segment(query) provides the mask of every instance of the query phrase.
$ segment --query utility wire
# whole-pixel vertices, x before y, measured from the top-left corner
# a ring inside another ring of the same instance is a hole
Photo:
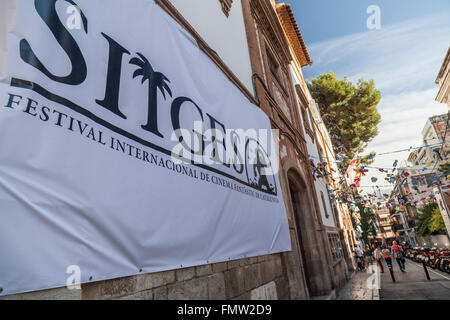
[[[450,109],[447,113],[447,117],[445,133],[444,132],[443,140],[444,142],[442,143],[445,148],[446,138],[446,134],[448,129],[448,125],[450,117]],[[440,160],[438,158],[431,172],[431,174],[433,174],[436,167]],[[399,185],[400,184],[396,182],[396,184],[393,189],[394,191]],[[399,179],[399,181],[398,182],[402,181],[407,178],[403,178],[405,179]]]

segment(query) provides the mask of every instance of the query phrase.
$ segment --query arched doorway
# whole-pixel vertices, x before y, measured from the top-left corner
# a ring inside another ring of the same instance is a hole
[[[311,266],[309,265],[308,260],[306,254],[306,250],[304,245],[305,241],[304,236],[305,238],[304,232],[301,231],[305,229],[300,221],[300,217],[304,214],[302,214],[301,203],[302,203],[301,198],[302,191],[298,184],[289,177],[289,184],[290,198],[294,215],[299,244],[300,254],[303,266],[307,289],[309,296],[312,296],[311,287],[312,287],[311,282],[312,274],[311,276],[310,270]]]
[[[328,294],[330,289],[329,282],[330,280],[327,275],[326,261],[322,240],[317,233],[317,223],[309,194],[307,187],[303,179],[296,169],[292,168],[287,173],[287,179],[289,187],[289,193],[294,222],[297,235],[299,255],[302,261],[306,286],[310,297]]]

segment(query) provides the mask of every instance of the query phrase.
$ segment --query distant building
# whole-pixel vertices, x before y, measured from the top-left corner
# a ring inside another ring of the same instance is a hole
[[[450,108],[450,46],[447,52],[447,53],[436,80],[436,84],[440,85],[440,89],[438,94],[435,100],[441,103],[446,103],[449,108]]]
[[[378,231],[376,239],[384,243],[388,240],[396,238],[396,233],[392,229],[392,224],[393,220],[391,218],[390,211],[386,208],[386,199],[375,199],[376,203],[372,205],[372,209],[377,218],[377,231]]]
[[[439,115],[436,115],[429,118],[428,119],[423,130],[422,129],[423,142],[425,146],[428,145],[446,142],[446,141],[450,139],[450,120],[448,114],[443,114]]]
[[[391,231],[396,234],[394,236],[402,242],[406,242],[411,245],[417,245],[416,231],[414,219],[417,213],[417,211],[415,207],[409,203],[408,197],[411,193],[406,192],[406,187],[401,185],[401,183],[397,182],[395,187],[391,194],[389,201],[392,205],[392,203],[396,204],[389,207]]]
[[[449,118],[447,114],[442,114],[428,118],[422,131],[423,141],[422,147],[411,152],[408,157],[409,166],[398,169],[396,173],[396,185],[391,193],[389,203],[395,203],[390,209],[399,238],[403,241],[407,241],[412,244],[417,243],[416,233],[414,219],[420,213],[420,209],[424,207],[430,200],[442,197],[445,203],[440,204],[441,210],[445,216],[450,203],[450,180],[438,170],[441,165],[449,161],[448,148],[448,142],[450,139],[450,131]]]
[[[433,190],[437,186],[432,182],[436,179],[440,166],[450,160],[447,153],[449,149],[450,131],[450,121],[448,114],[435,115],[428,119],[422,132],[423,138],[423,147],[411,153],[408,159],[415,169],[410,170],[412,176],[408,178],[413,185],[418,185],[422,193],[415,200],[423,201],[422,199],[426,196],[433,194]],[[443,196],[448,205],[450,205],[450,188],[448,188],[450,181],[446,176],[440,177],[441,184],[440,188]],[[421,207],[421,202],[418,206]]]

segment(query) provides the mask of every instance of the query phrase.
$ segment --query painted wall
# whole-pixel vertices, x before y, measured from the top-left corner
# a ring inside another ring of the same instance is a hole
[[[220,57],[252,94],[254,92],[252,82],[252,75],[248,45],[244,22],[241,0],[234,0],[228,18],[223,12],[219,0],[169,0],[196,31]]]

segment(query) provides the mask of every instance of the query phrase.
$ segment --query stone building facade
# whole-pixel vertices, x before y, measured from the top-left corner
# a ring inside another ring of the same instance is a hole
[[[386,200],[383,198],[376,198],[372,200],[372,204],[373,203],[371,207],[373,211],[377,218],[377,240],[381,240],[381,242],[385,242],[389,239],[391,240],[397,236],[392,229],[392,220],[390,212],[386,206]]]
[[[438,201],[441,207],[441,211],[447,213],[447,209],[450,205],[450,190],[449,186],[450,180],[445,176],[437,176],[440,174],[438,169],[449,160],[448,149],[448,142],[450,135],[450,126],[448,126],[449,119],[448,114],[441,114],[428,118],[422,132],[422,137],[423,143],[422,147],[411,152],[408,157],[408,166],[398,169],[399,178],[397,179],[396,184],[390,195],[390,202],[395,203],[403,202],[403,204],[391,209],[392,216],[397,226],[397,234],[401,240],[407,241],[413,244],[420,244],[417,234],[414,220],[424,206],[429,203],[431,193],[437,198],[442,197],[443,204]],[[436,151],[438,151],[442,159],[438,159]],[[441,185],[436,185],[436,178],[440,181]],[[407,178],[402,175],[404,172],[408,173]]]
[[[282,15],[274,1],[264,0],[220,1],[190,0],[188,5],[186,0],[154,0],[197,41],[198,46],[248,99],[264,111],[270,119],[273,129],[278,129],[280,164],[279,175],[288,217],[292,251],[161,272],[82,284],[80,290],[57,289],[5,297],[13,299],[42,298],[85,299],[289,299],[334,298],[338,289],[345,283],[348,270],[344,259],[333,260],[328,233],[330,227],[325,225],[310,167],[305,132],[313,139],[315,134],[307,131],[298,106],[298,99],[306,109],[309,101],[305,88],[297,90],[291,76],[291,62],[298,58],[302,67],[308,63],[307,51],[302,49],[292,52],[283,25]],[[304,49],[304,43],[293,44]],[[332,221],[336,217],[331,209]],[[333,231],[338,230],[334,224]]]
[[[441,103],[446,103],[449,108],[450,108],[450,46],[449,48],[438,75],[436,79],[436,84],[438,84],[440,88],[438,94],[435,100]]]
[[[312,64],[310,57],[290,4],[284,3],[278,3],[275,7],[288,42],[292,58],[290,65],[291,77],[294,85],[296,102],[300,120],[303,127],[303,137],[305,137],[308,156],[314,163],[326,164],[323,168],[328,172],[329,176],[313,177],[316,200],[317,208],[320,214],[320,220],[325,237],[328,241],[331,252],[331,258],[329,262],[332,266],[335,285],[339,288],[347,281],[349,265],[352,269],[352,261],[348,246],[344,245],[344,220],[347,212],[343,210],[343,206],[339,205],[337,199],[330,196],[331,190],[337,190],[341,178],[339,172],[336,159],[330,137],[321,117],[316,103],[310,93],[303,75],[302,68]]]
[[[323,221],[314,181],[312,177],[305,134],[307,130],[301,116],[303,109],[308,107],[309,102],[305,88],[299,92],[295,87],[291,73],[291,62],[296,60],[303,66],[310,63],[309,57],[299,34],[290,39],[287,35],[289,31],[284,17],[283,6],[267,1],[244,1],[244,8],[249,46],[257,97],[260,106],[272,120],[272,127],[279,130],[280,160],[280,180],[284,193],[291,235],[292,252],[282,254],[285,263],[292,299],[334,295],[339,285],[335,272],[325,225]],[[301,99],[300,109],[298,105],[298,99]],[[315,135],[310,130],[309,135]],[[291,46],[297,49],[291,50]]]

